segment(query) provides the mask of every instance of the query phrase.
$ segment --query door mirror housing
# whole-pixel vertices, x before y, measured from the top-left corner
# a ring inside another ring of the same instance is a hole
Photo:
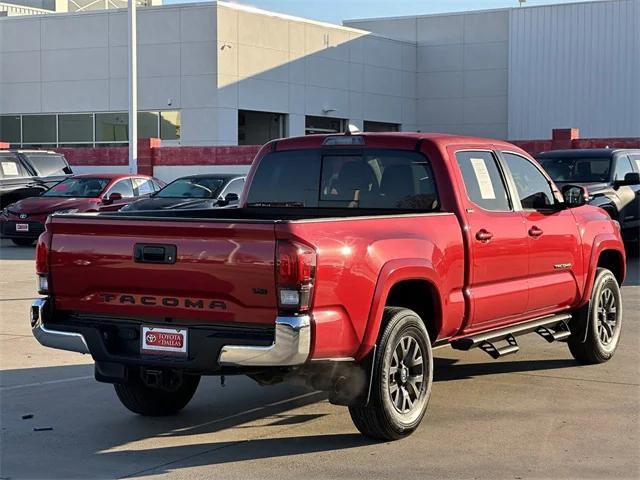
[[[620,186],[631,186],[640,185],[640,173],[634,172],[630,172],[625,175],[624,180],[617,180],[613,183],[616,188]]]
[[[562,187],[562,193],[565,205],[570,208],[575,208],[587,204],[590,198],[590,196],[586,187],[579,185],[573,185],[569,184]]]
[[[109,196],[104,198],[103,201],[104,204],[108,205],[120,200],[123,198],[121,193],[115,192],[109,195]]]
[[[240,201],[239,200],[239,195],[235,193],[229,193],[223,198],[219,198],[218,203],[222,206],[226,206],[230,204],[231,203]]]

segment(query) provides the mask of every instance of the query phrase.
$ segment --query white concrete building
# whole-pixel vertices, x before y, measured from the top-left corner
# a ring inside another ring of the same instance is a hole
[[[139,135],[161,137],[165,143],[189,145],[257,144],[279,136],[343,130],[348,122],[362,129],[442,131],[515,139],[546,138],[554,127],[579,127],[584,137],[640,136],[640,0],[608,0],[599,2],[399,18],[349,21],[345,27],[272,13],[223,2],[173,5],[140,9],[138,16]],[[0,139],[18,145],[117,145],[127,141],[127,15],[125,9],[0,18]]]

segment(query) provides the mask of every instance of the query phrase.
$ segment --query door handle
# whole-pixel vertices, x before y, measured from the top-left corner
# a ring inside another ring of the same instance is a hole
[[[483,242],[487,242],[491,240],[493,236],[493,234],[485,229],[480,229],[476,234],[476,239]]]
[[[536,226],[532,226],[529,230],[528,232],[530,236],[534,237],[538,237],[542,235],[543,234],[543,230],[542,230]]]

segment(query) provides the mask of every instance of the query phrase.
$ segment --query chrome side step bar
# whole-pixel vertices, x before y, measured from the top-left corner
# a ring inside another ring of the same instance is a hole
[[[532,320],[515,325],[456,339],[450,343],[453,349],[468,350],[472,348],[480,348],[495,359],[518,352],[519,348],[516,338],[517,336],[535,332],[549,342],[562,341],[569,337],[571,333],[567,322],[571,319],[571,314],[556,314]],[[506,344],[497,345],[498,342],[506,342]]]

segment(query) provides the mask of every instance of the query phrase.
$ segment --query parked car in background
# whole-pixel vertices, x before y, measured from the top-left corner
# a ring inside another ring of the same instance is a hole
[[[40,297],[33,302],[29,317],[33,333],[42,346],[91,354],[97,381],[113,383],[119,400],[134,413],[155,416],[173,414],[188,405],[203,375],[246,374],[264,386],[299,376],[315,389],[327,391],[331,403],[348,406],[356,427],[366,436],[386,440],[403,438],[419,427],[433,387],[433,347],[448,345],[461,350],[480,348],[495,359],[518,351],[518,335],[535,332],[548,342],[566,342],[573,357],[582,364],[604,363],[614,356],[623,324],[620,286],[625,276],[625,254],[618,226],[603,210],[588,205],[569,188],[564,199],[547,174],[522,150],[504,141],[445,135],[400,132],[396,134],[316,135],[273,141],[263,146],[252,165],[240,208],[125,212],[96,215],[53,215],[39,239],[35,258]],[[576,405],[558,404],[568,413]]]
[[[624,239],[637,241],[640,235],[640,149],[574,149],[543,152],[536,156],[538,160],[559,187],[570,184],[584,186],[589,204],[603,208],[612,218],[620,223]]]
[[[71,168],[63,155],[52,151],[30,150],[0,150],[0,208],[4,208],[8,205],[22,199],[40,195],[52,186],[68,177],[72,172]]]
[[[192,209],[198,209],[236,207],[238,203],[239,197],[243,190],[245,182],[245,176],[234,174],[201,174],[179,178],[168,184],[161,190],[144,199],[139,200],[130,204],[122,209],[126,211]]]
[[[57,184],[39,196],[23,199],[4,208],[0,214],[0,235],[4,238],[8,238],[21,247],[31,245],[44,230],[44,223],[49,215],[55,213],[76,213],[83,212],[116,211],[136,199],[150,195],[161,188],[165,184],[157,179],[144,175],[116,174],[84,174],[71,177]]]

